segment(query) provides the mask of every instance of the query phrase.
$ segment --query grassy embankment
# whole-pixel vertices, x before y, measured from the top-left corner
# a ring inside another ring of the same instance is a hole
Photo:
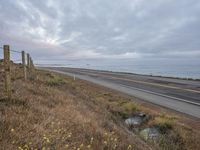
[[[109,150],[116,149],[120,150],[135,149],[145,150],[146,149],[184,149],[200,149],[198,142],[199,137],[198,124],[192,129],[187,122],[191,119],[186,119],[172,113],[166,114],[165,112],[160,113],[161,109],[154,109],[154,107],[150,107],[145,104],[137,102],[133,102],[135,99],[107,89],[79,80],[75,81],[71,78],[45,71],[37,70],[32,74],[26,82],[23,81],[22,74],[22,70],[19,65],[12,65],[12,76],[13,96],[12,100],[6,100],[3,91],[3,83],[2,62],[0,62],[0,145],[0,149],[5,150],[24,149],[54,149],[58,150],[71,149],[84,150],[88,149],[101,150]],[[150,116],[151,119],[138,128],[138,130],[148,127],[158,127],[163,134],[156,143],[151,141],[146,142],[139,136],[138,132],[124,125],[124,119],[138,112],[144,112]]]

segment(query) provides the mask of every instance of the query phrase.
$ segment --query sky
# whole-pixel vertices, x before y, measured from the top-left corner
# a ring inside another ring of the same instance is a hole
[[[0,45],[9,44],[12,49],[23,50],[28,51],[36,61],[38,60],[65,59],[69,60],[92,59],[137,59],[141,60],[148,59],[184,59],[191,60],[200,58],[200,0],[86,0],[0,0]]]

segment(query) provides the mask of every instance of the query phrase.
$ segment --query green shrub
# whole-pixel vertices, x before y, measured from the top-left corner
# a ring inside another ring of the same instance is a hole
[[[176,117],[170,116],[168,116],[163,114],[160,116],[155,118],[154,123],[155,121],[155,127],[157,127],[163,135],[164,134],[168,131],[166,130],[172,129],[172,128],[176,121]]]
[[[47,84],[50,86],[57,86],[62,85],[66,83],[63,79],[57,76],[55,76],[51,77],[51,78],[47,80]]]
[[[128,103],[123,104],[123,106],[122,106],[125,112],[128,113],[132,113],[138,111],[139,111],[139,106],[136,104],[132,102],[128,102]]]

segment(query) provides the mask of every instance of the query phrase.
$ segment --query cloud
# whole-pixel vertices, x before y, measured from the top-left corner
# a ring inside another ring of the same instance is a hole
[[[141,56],[138,53],[134,52],[129,52],[118,54],[108,55],[110,54],[104,54],[91,50],[84,50],[82,51],[78,51],[74,53],[73,54],[68,56],[69,59],[76,59],[78,56],[78,58],[91,59],[127,59],[138,58]]]
[[[58,40],[58,44],[63,44],[71,42],[74,42],[78,37],[82,35],[82,33],[80,32],[72,32],[67,39],[63,39],[59,41]]]
[[[200,36],[200,32],[199,28],[200,24],[200,1],[196,0],[183,0],[179,1],[169,0],[154,0],[150,1],[146,0],[94,0],[89,0],[86,2],[83,0],[72,0],[68,1],[64,0],[43,0],[22,0],[18,1],[6,0],[1,0],[0,5],[0,44],[10,44],[13,48],[29,50],[38,59],[47,57],[68,58],[73,58],[80,59],[85,58],[89,59],[100,58],[105,59],[109,58],[114,59],[126,59],[133,58],[144,59],[148,57],[158,58],[163,57],[169,58],[178,56],[183,57],[199,57],[200,46],[199,42]]]

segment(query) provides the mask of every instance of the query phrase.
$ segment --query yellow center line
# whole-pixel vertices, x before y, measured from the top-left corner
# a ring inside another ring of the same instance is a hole
[[[143,84],[156,86],[168,88],[180,90],[191,92],[196,93],[200,93],[200,91],[191,89],[186,89],[178,87],[166,85],[164,85],[156,83],[152,83],[143,81],[139,81],[131,79],[126,79],[117,77],[113,77],[108,75],[104,75],[100,74],[102,75],[93,73],[88,73],[84,72],[84,73],[92,75],[96,75],[104,77],[109,77],[109,78],[121,80],[134,82],[137,83],[142,83]]]

